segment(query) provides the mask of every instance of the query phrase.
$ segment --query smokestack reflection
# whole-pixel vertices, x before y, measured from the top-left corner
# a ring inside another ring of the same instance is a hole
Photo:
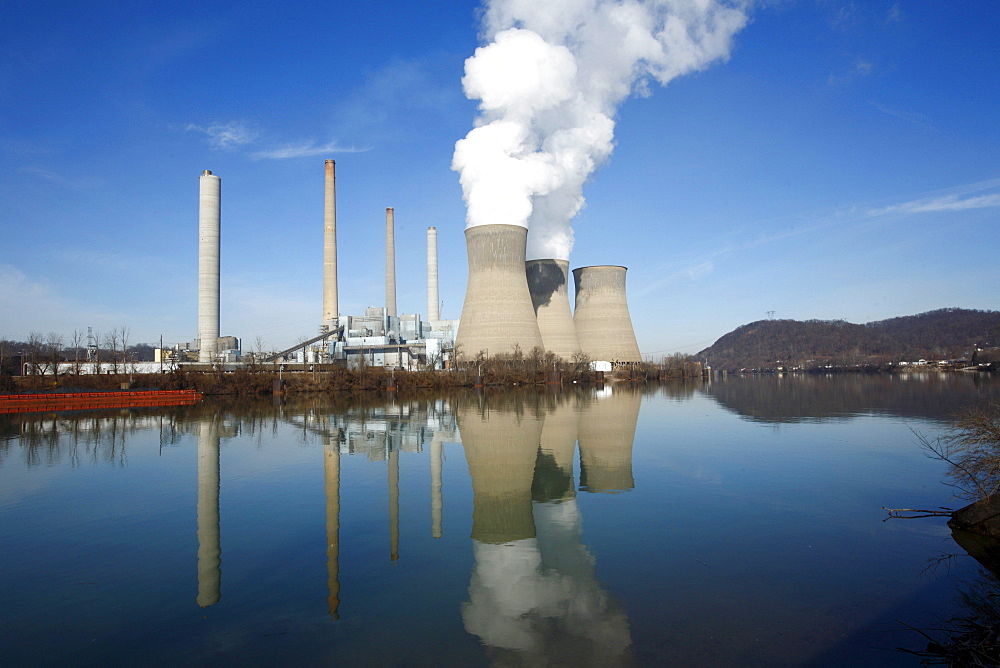
[[[399,450],[390,447],[388,454],[389,513],[390,525],[390,557],[392,562],[396,562],[399,558]]]
[[[431,497],[432,519],[432,536],[437,539],[442,537],[443,494],[442,491],[442,473],[443,443],[439,434],[435,434],[432,438],[430,449],[431,469]]]
[[[198,561],[197,565],[198,581],[198,594],[195,602],[201,607],[208,607],[218,602],[221,597],[221,563],[219,498],[220,494],[220,436],[217,423],[211,417],[199,423],[197,446],[198,489],[197,513]]]
[[[327,565],[329,597],[328,601],[329,613],[334,619],[339,619],[338,609],[340,604],[339,561],[340,499],[340,456],[339,443],[334,438],[328,438],[324,448],[324,485],[326,500]]]

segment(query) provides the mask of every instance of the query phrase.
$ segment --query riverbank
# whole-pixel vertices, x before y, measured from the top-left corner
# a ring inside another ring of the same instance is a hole
[[[672,376],[655,365],[640,365],[602,374],[584,366],[559,369],[493,365],[446,371],[420,371],[390,370],[382,367],[344,368],[322,371],[292,373],[269,370],[238,369],[230,372],[179,371],[162,374],[47,375],[8,377],[10,381],[4,391],[15,393],[36,392],[67,392],[77,390],[121,390],[125,389],[194,390],[206,395],[265,395],[281,392],[290,394],[316,392],[333,392],[402,391],[482,386],[505,387],[556,384],[590,384],[603,382],[655,380]]]

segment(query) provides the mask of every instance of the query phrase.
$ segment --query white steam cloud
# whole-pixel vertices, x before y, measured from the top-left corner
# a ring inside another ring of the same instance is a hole
[[[728,58],[733,36],[747,23],[746,1],[732,0],[488,0],[483,24],[487,43],[466,60],[463,86],[467,97],[479,101],[480,114],[472,131],[456,143],[452,168],[459,172],[467,209],[467,225],[514,224],[528,227],[528,258],[568,259],[573,242],[571,221],[584,205],[583,185],[596,168],[611,154],[614,144],[614,118],[619,104],[631,94],[646,95],[652,81],[664,85],[681,75],[706,68],[712,62]]]

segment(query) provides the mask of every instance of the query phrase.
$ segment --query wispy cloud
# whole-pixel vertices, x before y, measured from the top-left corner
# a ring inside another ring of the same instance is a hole
[[[903,111],[890,108],[880,103],[874,101],[870,103],[879,111],[883,113],[900,119],[925,129],[934,129],[930,117],[920,113],[916,112]]]
[[[873,217],[894,214],[912,214],[932,212],[955,211],[996,207],[1000,207],[1000,194],[988,194],[968,197],[963,197],[956,195],[949,195],[933,198],[921,199],[881,208],[867,210],[867,214]]]
[[[224,150],[230,150],[252,142],[258,138],[260,133],[252,128],[244,121],[233,121],[225,123],[213,123],[207,126],[202,126],[191,123],[186,126],[185,130],[199,132],[206,135],[208,143],[214,148]]]
[[[318,145],[314,140],[295,144],[290,144],[273,149],[258,151],[250,155],[255,159],[285,159],[344,153],[357,153],[371,150],[371,147],[341,147],[335,142],[330,142],[324,145]]]
[[[874,62],[858,56],[848,70],[841,73],[831,73],[827,78],[827,84],[834,87],[848,84],[857,79],[869,76],[875,71],[876,66]]]

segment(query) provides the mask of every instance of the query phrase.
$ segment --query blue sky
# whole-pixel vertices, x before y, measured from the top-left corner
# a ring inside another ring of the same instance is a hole
[[[438,228],[443,317],[459,317],[466,285],[465,210],[458,174],[450,169],[455,143],[472,129],[478,107],[462,93],[463,64],[481,42],[478,2],[126,3],[41,2],[0,4],[0,338],[24,339],[29,333],[129,327],[131,342],[183,342],[196,337],[198,175],[207,168],[223,178],[221,333],[280,347],[316,333],[321,317],[323,161],[337,160],[340,311],[349,315],[384,302],[384,211],[395,207],[399,311],[426,312],[425,236],[428,225]],[[728,59],[625,100],[618,110],[614,152],[585,185],[586,206],[576,217],[571,267],[601,264],[627,265],[630,308],[640,348],[647,355],[695,352],[741,324],[768,317],[864,322],[946,307],[999,309],[1000,275],[994,261],[1000,231],[1000,3],[804,1],[750,3],[747,25],[734,36]]]

